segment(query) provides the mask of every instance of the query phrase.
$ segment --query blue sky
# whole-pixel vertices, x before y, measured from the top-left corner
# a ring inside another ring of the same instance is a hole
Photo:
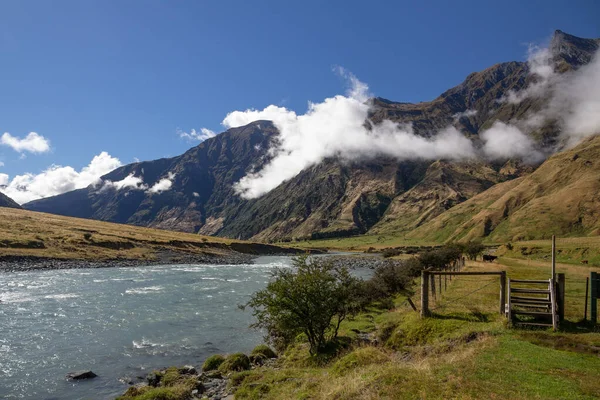
[[[0,146],[0,172],[12,176],[29,172],[36,174],[53,164],[73,167],[77,172],[103,150],[125,163],[177,155],[195,144],[179,137],[176,132],[206,127],[218,132],[224,130],[220,123],[229,111],[278,105],[304,113],[308,101],[316,102],[345,91],[345,81],[331,71],[340,65],[368,84],[372,94],[398,101],[427,101],[460,82],[470,73],[503,61],[526,59],[527,42],[544,43],[556,28],[583,37],[600,37],[600,1],[435,1],[413,2],[387,1],[140,1],[0,1],[0,49],[2,56],[0,84],[0,132],[21,138],[33,131],[50,141],[50,150],[33,153]]]

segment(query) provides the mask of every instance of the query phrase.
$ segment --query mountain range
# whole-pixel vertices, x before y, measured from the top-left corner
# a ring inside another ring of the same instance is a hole
[[[565,233],[593,233],[599,228],[596,213],[598,203],[587,190],[596,189],[590,182],[598,182],[596,158],[600,153],[600,141],[591,138],[575,149],[553,156],[543,163],[525,163],[516,159],[498,161],[400,160],[388,157],[351,161],[333,157],[306,169],[259,198],[243,200],[232,186],[248,173],[259,169],[270,160],[269,146],[280,133],[271,121],[256,121],[244,126],[230,129],[197,145],[180,156],[125,165],[102,177],[102,183],[24,204],[25,209],[77,217],[234,238],[266,241],[347,236],[366,233],[391,233],[438,240],[485,237],[501,240],[544,236],[550,227],[531,226],[537,214],[544,212],[560,216],[560,229]],[[528,97],[516,103],[501,100],[536,83],[536,76],[527,62],[505,62],[469,75],[461,84],[443,93],[434,100],[415,104],[395,102],[381,98],[372,98],[369,119],[375,125],[387,120],[400,124],[410,124],[415,134],[425,137],[452,125],[477,144],[479,135],[498,121],[516,121],[545,108],[548,98]],[[556,30],[549,47],[556,73],[566,73],[589,63],[600,44],[600,39],[583,39]],[[526,132],[540,148],[559,150],[564,146],[557,123],[548,122]],[[143,184],[118,187],[114,182],[123,182],[139,176],[147,183],[168,179],[170,186],[162,191],[140,190]],[[568,201],[558,200],[568,194],[572,197]]]

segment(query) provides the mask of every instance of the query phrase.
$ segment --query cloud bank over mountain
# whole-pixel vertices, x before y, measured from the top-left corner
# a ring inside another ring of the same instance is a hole
[[[331,156],[351,160],[390,156],[399,160],[416,159],[440,159],[461,160],[479,157],[491,160],[516,158],[528,163],[538,163],[555,149],[542,149],[527,133],[551,121],[557,121],[562,129],[562,133],[570,144],[575,144],[583,137],[600,133],[600,58],[597,53],[592,62],[575,71],[560,74],[555,71],[551,51],[546,48],[530,47],[528,63],[534,82],[519,92],[511,92],[499,101],[516,104],[529,97],[544,97],[550,99],[546,108],[522,121],[497,122],[490,128],[480,133],[481,146],[477,146],[454,127],[449,126],[426,137],[416,135],[410,125],[395,124],[388,120],[376,125],[367,120],[370,108],[368,86],[353,75],[341,68],[336,71],[348,80],[350,87],[346,95],[338,95],[318,103],[309,103],[307,113],[300,115],[283,107],[272,105],[260,110],[233,111],[226,116],[222,123],[226,128],[242,126],[257,120],[272,120],[281,134],[269,150],[271,160],[260,170],[247,174],[235,186],[237,193],[246,199],[257,198],[297,175],[303,170]],[[455,115],[455,121],[464,116],[472,116],[477,113],[471,109]]]

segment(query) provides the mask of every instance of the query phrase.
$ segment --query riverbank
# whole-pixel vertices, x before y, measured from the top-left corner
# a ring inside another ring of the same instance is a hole
[[[18,272],[40,270],[75,269],[98,268],[108,268],[154,266],[176,264],[206,264],[210,265],[221,264],[229,265],[250,264],[258,256],[249,254],[235,253],[220,255],[179,253],[171,251],[166,251],[162,252],[158,252],[156,259],[152,260],[126,259],[91,260],[85,259],[68,259],[52,258],[29,256],[0,256],[0,272]]]

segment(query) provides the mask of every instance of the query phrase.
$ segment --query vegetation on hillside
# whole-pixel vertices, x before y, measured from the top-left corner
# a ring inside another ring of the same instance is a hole
[[[74,218],[10,208],[0,207],[0,256],[27,256],[48,258],[87,260],[156,260],[162,253],[175,254],[204,255],[210,257],[218,257],[238,251],[247,253],[276,252],[286,251],[285,249],[241,241],[125,225],[84,219]]]

